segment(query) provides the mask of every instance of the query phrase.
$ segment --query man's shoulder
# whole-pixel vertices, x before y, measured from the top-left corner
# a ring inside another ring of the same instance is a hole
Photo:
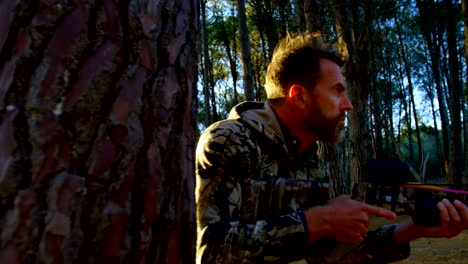
[[[203,160],[202,158],[209,154],[212,159],[215,155],[228,156],[240,155],[246,157],[250,155],[249,153],[254,153],[256,148],[256,141],[252,133],[251,129],[244,125],[241,121],[233,119],[229,119],[225,120],[219,121],[209,126],[203,133],[198,141],[197,150],[197,160]]]
[[[211,146],[211,148],[215,148],[222,152],[222,150],[225,151],[228,146],[231,150],[243,148],[247,146],[251,146],[255,144],[254,136],[252,130],[247,126],[240,120],[232,119],[228,119],[214,123],[207,128],[202,134],[198,143],[198,146]]]
[[[224,119],[226,120],[221,120],[216,122],[212,124],[205,130],[203,134],[206,135],[226,135],[224,136],[233,135],[242,135],[247,133],[251,134],[251,128],[242,121],[242,119]]]

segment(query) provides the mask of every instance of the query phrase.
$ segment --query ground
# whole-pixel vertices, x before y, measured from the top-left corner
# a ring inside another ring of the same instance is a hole
[[[395,263],[400,264],[437,264],[441,263],[448,264],[468,264],[468,229],[455,237],[450,239],[440,238],[435,239],[421,238],[410,242],[411,248],[411,254],[409,258]],[[374,218],[372,222],[374,226],[385,224],[386,220],[378,219]],[[396,222],[400,222],[406,220],[409,216],[404,215],[397,218]],[[443,184],[449,183],[446,180],[437,182]]]
[[[468,264],[468,230],[466,230],[456,237],[449,239],[445,239],[441,238],[435,239],[422,238],[411,242],[411,253],[410,257],[402,261],[396,262],[394,263],[403,264],[436,264],[440,263],[449,264]],[[397,219],[398,222],[404,220],[405,216],[402,216]]]
[[[415,240],[410,243],[411,247],[411,254],[409,258],[393,263],[400,264],[468,264],[468,230],[466,230],[452,239],[439,238],[435,239],[422,238]],[[390,221],[380,218],[371,218],[371,229],[373,229],[384,224],[405,221],[409,216],[404,215],[399,217],[394,221],[388,222]],[[294,262],[294,264],[306,264],[306,262],[302,260],[303,261]]]

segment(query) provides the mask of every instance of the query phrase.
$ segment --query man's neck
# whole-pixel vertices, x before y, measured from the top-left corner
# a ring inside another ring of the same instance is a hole
[[[301,115],[294,108],[288,107],[287,103],[279,105],[272,105],[272,108],[275,112],[280,121],[288,130],[292,132],[299,142],[298,154],[301,155],[314,145],[318,141],[318,137],[316,135],[312,134],[304,128],[299,115]]]

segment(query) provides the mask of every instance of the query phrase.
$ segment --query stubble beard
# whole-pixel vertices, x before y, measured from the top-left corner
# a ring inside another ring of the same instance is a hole
[[[344,137],[345,133],[344,126],[338,126],[338,124],[334,123],[336,124],[333,128],[335,129],[322,129],[319,135],[320,140],[329,143],[338,143],[342,141]]]
[[[319,140],[330,143],[337,143],[343,140],[345,135],[345,131],[344,124],[341,123],[344,114],[333,118],[328,118],[320,111],[315,111],[315,115],[314,113],[308,123],[309,130],[314,134],[318,136]]]

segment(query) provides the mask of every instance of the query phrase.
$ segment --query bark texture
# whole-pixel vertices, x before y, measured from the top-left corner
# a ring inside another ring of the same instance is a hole
[[[194,258],[193,191],[193,160],[196,75],[196,41],[198,24],[198,2],[194,0],[136,1],[97,0],[93,1],[29,1],[5,0],[0,3],[0,263],[192,263]]]

